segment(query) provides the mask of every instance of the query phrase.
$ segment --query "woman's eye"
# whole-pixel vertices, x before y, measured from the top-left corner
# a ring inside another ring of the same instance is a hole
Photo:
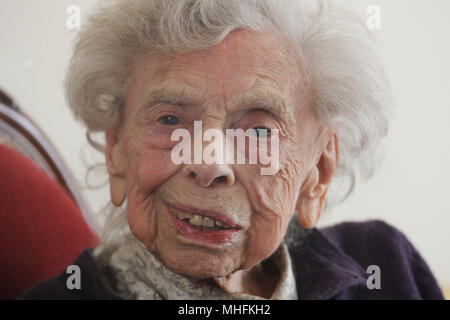
[[[271,133],[271,129],[269,129],[265,127],[254,127],[253,130],[255,130],[255,135],[259,138],[265,138],[270,137]]]
[[[165,115],[161,117],[157,120],[161,123],[168,126],[174,126],[179,124],[180,123],[180,119],[177,117],[173,115]]]

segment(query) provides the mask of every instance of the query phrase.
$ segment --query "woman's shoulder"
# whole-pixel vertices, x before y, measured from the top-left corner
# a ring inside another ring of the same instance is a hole
[[[426,263],[419,252],[405,234],[395,227],[381,220],[371,220],[362,222],[345,222],[321,229],[320,231],[328,240],[354,259],[361,263],[368,263],[372,262],[374,265],[377,260],[384,265],[388,264],[402,266],[409,265],[412,267],[425,267]]]
[[[345,298],[418,299],[440,299],[444,297],[429,267],[418,251],[402,231],[383,221],[375,220],[361,222],[347,222],[317,230],[309,242],[318,241],[322,255],[330,255],[335,262],[340,260],[345,261],[345,268],[351,267],[365,277],[365,281],[336,295],[336,297]]]
[[[60,274],[42,282],[29,289],[18,298],[21,300],[47,300],[51,299],[64,300],[70,300],[121,299],[104,286],[99,269],[94,257],[92,248],[88,248],[81,252],[77,259]]]
[[[353,252],[358,255],[361,250],[361,254],[369,252],[371,248],[388,246],[392,250],[399,250],[403,252],[408,251],[413,251],[413,246],[403,232],[391,225],[381,220],[368,220],[370,221],[356,222],[345,222],[320,229],[321,232],[331,241],[347,251]]]

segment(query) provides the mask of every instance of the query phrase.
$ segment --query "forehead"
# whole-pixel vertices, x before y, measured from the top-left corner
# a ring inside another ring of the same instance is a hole
[[[231,33],[220,43],[208,49],[187,53],[145,58],[135,65],[133,81],[138,82],[143,91],[159,90],[163,87],[169,87],[174,90],[179,89],[204,98],[215,100],[227,101],[257,88],[260,93],[265,88],[277,91],[282,95],[289,96],[298,88],[301,76],[300,67],[294,50],[276,31],[257,32],[253,31],[236,30]]]

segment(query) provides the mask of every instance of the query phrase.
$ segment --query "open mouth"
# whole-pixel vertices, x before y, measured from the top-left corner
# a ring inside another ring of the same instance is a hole
[[[209,231],[218,230],[227,230],[235,227],[230,226],[223,222],[217,219],[207,216],[189,213],[179,210],[175,208],[171,207],[172,212],[174,213],[177,219],[185,222],[201,230]]]
[[[192,241],[194,243],[213,244],[211,245],[223,244],[232,241],[242,231],[240,227],[236,225],[233,221],[222,214],[216,212],[206,211],[198,209],[186,208],[177,206],[176,208],[172,205],[165,204],[172,222],[179,235],[188,241]]]

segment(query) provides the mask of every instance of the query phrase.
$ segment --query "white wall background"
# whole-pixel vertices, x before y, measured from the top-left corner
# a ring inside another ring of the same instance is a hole
[[[346,220],[383,219],[402,230],[423,255],[442,284],[450,285],[450,206],[448,185],[450,178],[450,35],[450,0],[382,0],[376,1],[364,0],[340,1],[348,3],[361,15],[367,16],[366,9],[371,5],[378,5],[381,9],[381,30],[377,31],[383,60],[392,83],[397,104],[390,134],[386,142],[386,158],[380,173],[366,185],[360,185],[352,197],[322,220],[322,226]],[[62,83],[70,55],[71,43],[76,31],[70,31],[66,26],[68,16],[66,9],[73,4],[80,6],[82,23],[98,0],[47,0],[43,1],[21,0],[0,0],[0,86],[12,95],[23,109],[39,124],[54,143],[76,176],[82,180],[86,171],[79,156],[86,143],[82,126],[74,121],[64,101]],[[87,196],[94,211],[108,198],[104,192]]]

